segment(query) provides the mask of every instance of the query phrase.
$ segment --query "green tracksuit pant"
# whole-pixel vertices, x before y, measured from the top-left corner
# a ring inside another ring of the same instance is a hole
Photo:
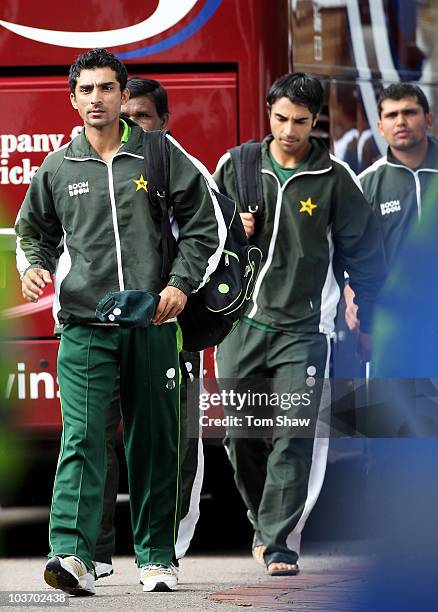
[[[120,389],[125,451],[127,460],[132,522],[136,560],[139,566],[149,563],[169,565],[172,561],[179,520],[180,492],[180,431],[179,372],[176,323],[133,329],[105,326],[66,325],[63,330],[58,357],[58,369],[63,427],[60,455],[55,479],[50,521],[50,555],[76,555],[91,569],[102,515],[103,494],[106,474],[106,421],[117,375],[120,368]]]
[[[296,563],[300,550],[301,532],[321,490],[325,472],[328,448],[328,427],[330,408],[329,388],[327,384],[330,343],[325,334],[303,334],[263,331],[242,322],[217,349],[216,363],[220,387],[247,391],[249,379],[254,379],[258,390],[263,378],[271,392],[278,395],[286,392],[299,394],[308,393],[311,400],[309,407],[283,409],[277,406],[273,408],[274,416],[302,416],[306,414],[311,418],[311,427],[302,438],[287,427],[274,428],[272,438],[254,437],[254,431],[248,431],[240,437],[238,428],[228,433],[224,443],[235,474],[235,482],[248,510],[248,517],[254,528],[256,542],[266,545],[264,559],[267,565],[272,562]]]
[[[203,473],[203,453],[202,440],[198,438],[190,438],[184,435],[187,407],[187,390],[184,375],[181,381],[180,393],[181,397],[181,494],[181,517],[175,549],[176,558],[179,559],[184,556],[192,538],[199,515],[199,502]],[[111,564],[115,549],[116,534],[114,524],[117,496],[119,488],[119,462],[116,450],[117,434],[121,414],[120,405],[120,379],[118,375],[114,392],[108,413],[106,431],[107,469],[100,533],[96,543],[95,561]],[[200,371],[200,353],[182,352],[186,366],[195,377],[199,377]]]

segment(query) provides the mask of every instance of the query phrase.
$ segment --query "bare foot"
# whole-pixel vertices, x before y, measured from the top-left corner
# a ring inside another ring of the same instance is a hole
[[[299,569],[298,564],[292,564],[281,562],[273,562],[268,565],[267,570],[270,575],[275,576],[291,575],[295,575],[299,573]]]
[[[259,564],[264,566],[265,564],[264,560],[263,555],[266,549],[266,545],[258,545],[252,549],[252,555],[255,561]]]

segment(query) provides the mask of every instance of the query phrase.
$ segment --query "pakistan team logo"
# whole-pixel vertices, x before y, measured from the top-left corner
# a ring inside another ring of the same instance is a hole
[[[300,200],[300,203],[301,207],[299,211],[301,213],[308,213],[309,216],[312,216],[313,212],[317,207],[317,205],[313,203],[311,197],[308,197],[307,200]]]
[[[145,180],[142,174],[141,174],[139,178],[140,179],[133,179],[133,181],[136,185],[136,192],[142,189],[146,191],[147,192],[148,191],[147,187],[148,181]]]

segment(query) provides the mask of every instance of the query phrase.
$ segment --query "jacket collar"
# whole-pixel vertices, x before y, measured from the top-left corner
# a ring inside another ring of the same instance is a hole
[[[332,165],[330,155],[328,150],[324,143],[321,139],[315,137],[311,137],[310,140],[312,147],[310,154],[298,171],[296,175],[308,172],[318,172],[331,170]],[[262,168],[274,172],[273,166],[269,157],[269,146],[273,139],[273,135],[269,135],[261,142]]]
[[[415,170],[423,169],[421,170],[427,169],[435,171],[438,171],[438,140],[432,137],[428,137],[428,151],[426,157],[420,165]],[[399,166],[404,166],[404,164],[393,155],[391,151],[390,147],[388,147],[387,152],[387,161],[392,164]]]
[[[91,158],[101,160],[101,158],[90,144],[85,134],[85,128],[83,128],[80,134],[71,141],[65,152],[65,157],[78,159]],[[137,155],[142,155],[142,138],[143,130],[136,124],[130,120],[124,117],[123,120],[129,125],[131,132],[127,141],[122,143],[119,152],[131,153]]]

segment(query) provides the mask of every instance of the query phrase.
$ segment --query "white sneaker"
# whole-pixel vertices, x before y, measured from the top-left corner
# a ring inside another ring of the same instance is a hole
[[[178,580],[179,570],[179,566],[177,566],[173,563],[171,563],[170,567],[174,574],[177,578]]]
[[[175,565],[172,561],[169,568],[176,577],[178,580],[179,570],[179,566]],[[141,584],[143,585],[142,578],[142,574],[141,572],[140,583]],[[141,566],[144,567],[148,567],[146,566]],[[168,566],[164,566],[162,567],[166,567]]]
[[[95,580],[97,580],[101,578],[107,577],[113,574],[114,573],[112,564],[95,561],[93,561],[94,568]]]
[[[172,563],[170,566],[149,564],[141,567],[140,578],[140,583],[143,584],[143,591],[149,592],[154,591],[170,591],[176,589],[178,580],[177,573],[177,569]]]
[[[78,557],[72,556],[62,558],[55,555],[47,562],[44,573],[44,578],[47,584],[56,589],[60,589],[69,594],[77,596],[87,596],[95,594],[94,579],[94,575]]]

